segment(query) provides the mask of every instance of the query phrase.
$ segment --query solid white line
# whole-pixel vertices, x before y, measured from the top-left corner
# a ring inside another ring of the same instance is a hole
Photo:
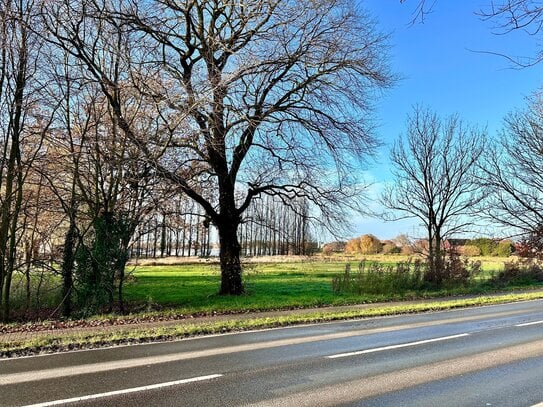
[[[211,375],[203,376],[191,378],[145,386],[114,391],[89,395],[67,399],[51,401],[47,402],[30,405],[23,407],[44,407],[53,406],[90,400],[112,396],[120,395],[156,389],[200,381],[209,380],[223,376],[222,374],[213,374]]]
[[[469,336],[469,333],[464,333],[455,335],[437,338],[430,339],[407,343],[376,348],[368,349],[360,351],[338,354],[327,356],[328,359],[340,358],[365,354],[395,349],[419,345],[429,343],[448,340],[463,337]]]
[[[536,404],[531,407],[543,407],[543,402]]]
[[[526,323],[514,325],[517,327],[522,327],[536,325],[543,324],[543,320],[539,321],[537,321]]]

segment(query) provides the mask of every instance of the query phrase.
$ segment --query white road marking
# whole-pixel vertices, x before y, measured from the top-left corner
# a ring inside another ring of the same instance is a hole
[[[463,322],[482,320],[487,319],[489,315],[474,315],[476,316],[450,318],[442,320],[403,324],[378,328],[365,328],[358,331],[350,331],[346,333],[335,334],[331,339],[396,331],[431,326],[433,327],[441,325]],[[254,333],[278,330],[293,330],[308,327],[315,327],[316,323],[308,323],[306,324],[285,326],[273,328],[266,328],[240,332],[232,332],[216,334],[212,334],[173,340],[169,343],[179,342],[198,341],[208,338],[234,336],[243,336]],[[86,353],[110,349],[117,349],[131,347],[148,346],[152,344],[165,343],[162,341],[150,342],[125,345],[115,345],[102,347],[95,349],[81,349],[69,351],[63,351],[62,354]],[[525,310],[518,310],[514,311],[508,311],[496,312],[492,314],[495,318],[517,315],[525,313]],[[318,322],[319,326],[332,326],[344,324],[351,320],[342,320],[338,321]],[[454,315],[460,311],[452,309],[453,310],[431,311],[435,315]],[[17,359],[27,359],[46,358],[51,356],[51,354],[34,355],[17,357]],[[0,365],[7,363],[12,359],[6,358],[0,358]],[[499,305],[487,305],[480,307],[489,309],[501,306]],[[368,319],[366,318],[353,317],[353,321],[363,321]],[[318,336],[314,339],[310,337],[307,342],[319,341]],[[389,316],[381,318],[391,319],[398,316]],[[2,376],[0,373],[0,386],[2,383]],[[542,302],[542,300],[530,300]]]
[[[368,329],[362,329],[344,332],[328,333],[312,336],[273,340],[269,341],[227,346],[226,347],[176,353],[154,356],[148,356],[123,360],[93,363],[76,366],[67,366],[14,373],[0,374],[0,386],[28,382],[102,372],[139,367],[149,365],[154,365],[198,358],[229,354],[284,346],[288,346],[330,340],[346,338],[364,335],[430,326],[435,324],[427,322],[405,325],[398,330],[397,326]],[[448,323],[461,321],[447,320]]]
[[[51,401],[47,402],[24,406],[25,407],[46,407],[79,402],[84,401],[91,400],[113,396],[126,394],[144,391],[157,389],[195,382],[209,380],[223,376],[222,374],[213,374],[211,375],[203,376],[156,384],[108,392],[89,395],[67,399]]]
[[[543,324],[543,320],[539,321],[537,321],[526,323],[518,324],[514,326],[518,327],[522,327],[536,325]]]
[[[531,407],[543,407],[543,402],[536,404]]]
[[[423,344],[442,341],[463,337],[469,336],[469,333],[460,334],[449,336],[436,338],[407,343],[376,348],[368,349],[359,351],[337,354],[328,356],[325,358],[333,359],[353,356],[372,353],[389,350],[420,345]]]
[[[156,356],[147,356],[125,360],[91,363],[78,366],[68,366],[56,367],[13,373],[0,373],[0,386],[21,383],[31,382],[48,379],[52,379],[124,369],[128,369],[143,366],[174,362],[199,358],[265,349],[338,339],[388,332],[399,332],[405,330],[438,325],[480,320],[488,317],[487,314],[467,317],[451,318],[440,321],[426,321],[401,325],[388,326],[377,328],[367,328],[309,336],[298,337],[243,344],[203,350],[189,351]],[[496,313],[496,316],[502,317],[515,315],[525,311],[520,311]],[[0,366],[4,363],[9,363],[10,359],[0,359]]]

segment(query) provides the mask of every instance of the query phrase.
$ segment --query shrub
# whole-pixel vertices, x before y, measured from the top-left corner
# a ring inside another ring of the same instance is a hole
[[[470,245],[472,245],[478,247],[482,256],[489,256],[494,255],[494,253],[498,245],[493,239],[487,238],[479,238],[471,240]]]
[[[491,282],[497,285],[503,286],[511,284],[529,284],[535,282],[543,282],[543,268],[540,263],[531,259],[525,259],[513,262],[505,262],[504,269],[492,277]]]
[[[460,247],[459,250],[462,255],[469,257],[476,257],[481,255],[481,252],[480,248],[474,245],[466,245]]]
[[[324,255],[329,255],[333,253],[339,253],[345,251],[346,242],[342,241],[335,241],[325,244],[322,249]]]
[[[513,253],[514,249],[514,245],[511,241],[505,240],[500,242],[499,242],[495,250],[494,251],[494,255],[498,256],[499,257],[508,257]]]
[[[443,284],[447,287],[452,288],[462,286],[466,287],[471,283],[473,279],[481,273],[481,261],[470,261],[467,257],[462,258],[454,251],[449,251],[446,256],[443,263]]]
[[[397,254],[401,253],[402,249],[399,247],[392,243],[384,243],[382,247],[382,253],[386,255],[389,254]]]
[[[364,294],[382,294],[399,293],[411,290],[421,290],[425,285],[423,278],[427,268],[426,263],[418,259],[414,261],[400,262],[395,265],[387,265],[375,262],[368,262],[364,259],[359,263],[357,272],[352,273],[350,264],[346,265],[344,273],[332,279],[332,288],[335,293],[347,293],[359,295]]]
[[[399,262],[393,265],[363,260],[358,264],[358,270],[353,273],[350,264],[347,265],[343,274],[336,276],[332,279],[332,288],[335,293],[347,293],[359,295],[364,294],[383,294],[402,293],[406,291],[417,291],[430,288],[437,288],[428,282],[429,267],[427,262],[419,259],[414,260],[410,259],[405,262]],[[470,285],[475,277],[481,273],[481,261],[473,262],[459,256],[454,252],[450,252],[443,260],[440,279],[442,285],[447,288],[465,287]]]

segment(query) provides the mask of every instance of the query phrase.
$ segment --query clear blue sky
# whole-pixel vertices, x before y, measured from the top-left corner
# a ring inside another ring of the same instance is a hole
[[[474,51],[498,52],[512,56],[533,56],[537,47],[536,39],[519,33],[503,36],[493,34],[493,22],[483,21],[474,13],[489,2],[477,0],[437,1],[432,13],[426,16],[424,24],[410,25],[418,0],[408,0],[402,4],[397,0],[360,0],[360,4],[374,16],[383,32],[390,33],[390,51],[392,70],[403,78],[377,104],[376,114],[379,125],[378,135],[385,144],[378,158],[379,162],[369,169],[368,177],[376,183],[373,190],[376,195],[380,185],[391,178],[388,160],[388,149],[395,139],[403,132],[407,115],[415,104],[422,104],[433,109],[443,117],[457,112],[466,122],[487,128],[490,135],[495,135],[502,125],[503,117],[511,110],[524,107],[524,98],[543,85],[543,65],[522,69],[512,69],[511,63],[500,57]],[[356,235],[371,233],[383,239],[391,238],[401,233],[417,235],[416,221],[385,223],[379,220],[362,218],[356,221]]]

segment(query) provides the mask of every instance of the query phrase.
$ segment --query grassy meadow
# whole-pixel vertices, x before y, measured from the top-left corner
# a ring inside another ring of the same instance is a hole
[[[357,295],[332,292],[332,279],[343,272],[347,263],[351,264],[352,269],[356,269],[360,258],[337,257],[329,259],[317,257],[287,261],[265,262],[253,261],[244,265],[244,279],[247,293],[239,297],[225,297],[217,295],[220,282],[220,273],[218,264],[204,264],[143,265],[135,267],[125,288],[125,297],[127,301],[138,305],[138,308],[151,310],[175,307],[180,312],[192,313],[197,312],[221,312],[251,310],[262,310],[347,304],[430,297],[490,291],[489,287],[479,286],[449,290],[407,291],[375,295],[365,294]],[[507,258],[488,257],[476,259],[482,261],[483,276],[501,270]],[[406,256],[374,255],[364,257],[368,261],[374,261],[391,265],[407,260]]]
[[[331,280],[344,273],[346,264],[350,264],[352,272],[357,272],[361,257],[344,256],[326,257],[315,256],[302,258],[292,257],[249,258],[244,264],[244,281],[246,293],[238,297],[217,296],[220,283],[220,271],[217,263],[191,259],[155,259],[136,266],[127,266],[128,275],[124,291],[127,309],[133,312],[166,311],[185,314],[242,312],[249,311],[316,307],[330,305],[340,305],[466,294],[481,294],[503,289],[508,290],[516,287],[494,287],[485,282],[485,278],[502,270],[506,261],[512,258],[478,257],[474,259],[482,262],[482,272],[471,285],[448,289],[382,289],[374,294],[364,290],[356,294],[351,292],[334,292]],[[30,299],[30,309],[44,310],[39,315],[47,318],[58,314],[60,300],[60,277],[43,272],[39,278],[34,277],[32,283],[33,291]],[[15,280],[12,298],[13,308],[17,315],[25,315],[27,300],[24,287],[24,277]],[[409,260],[405,255],[372,255],[363,257],[369,262],[377,262],[384,265],[393,265]],[[528,282],[523,288],[534,283]]]

